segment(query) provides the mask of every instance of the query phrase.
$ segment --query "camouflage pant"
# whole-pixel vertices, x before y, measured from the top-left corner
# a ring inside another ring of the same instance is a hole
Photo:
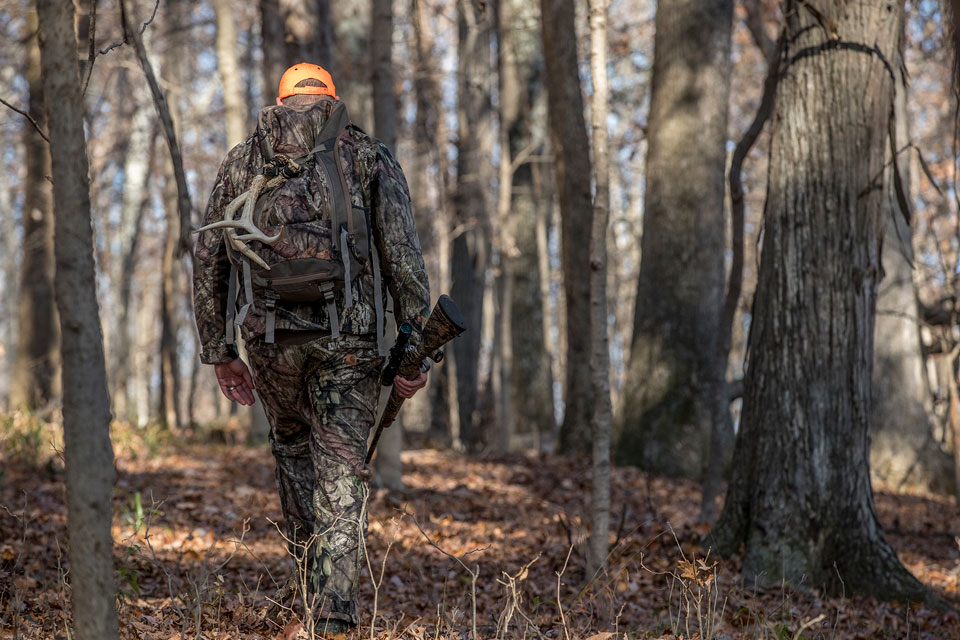
[[[314,620],[335,619],[358,624],[356,600],[367,522],[363,511],[368,473],[364,464],[367,437],[374,422],[380,389],[379,374],[383,362],[372,339],[343,335],[337,339],[321,339],[301,345],[269,345],[257,340],[247,345],[256,387],[265,407],[271,427],[270,441],[277,464],[276,477],[292,552],[297,560],[298,585],[306,580],[305,600],[312,605]]]

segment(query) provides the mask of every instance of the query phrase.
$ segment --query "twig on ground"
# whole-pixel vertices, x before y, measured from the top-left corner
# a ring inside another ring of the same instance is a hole
[[[478,564],[472,572],[461,558],[475,552],[486,550],[488,547],[484,547],[472,550],[464,554],[460,557],[454,555],[441,547],[429,537],[413,514],[405,510],[399,510],[405,515],[409,516],[428,543],[443,554],[459,563],[464,570],[470,576],[471,582],[472,616],[472,634],[473,640],[479,640],[479,636],[477,632],[477,607],[476,584],[480,571]]]
[[[556,573],[557,577],[557,605],[560,614],[565,640],[570,640],[569,634],[561,599],[561,579],[566,570],[571,555],[573,550],[573,544],[569,548],[565,561],[561,570]]]
[[[803,623],[799,628],[793,638],[793,640],[800,640],[801,635],[803,631],[809,628],[825,619],[825,614],[820,614],[820,615]]]

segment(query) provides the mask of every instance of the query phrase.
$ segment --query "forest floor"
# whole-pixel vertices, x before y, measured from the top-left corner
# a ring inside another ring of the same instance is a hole
[[[740,581],[738,558],[704,562],[698,542],[707,528],[698,522],[699,485],[649,476],[633,468],[614,469],[611,574],[581,590],[584,580],[584,499],[589,493],[590,471],[570,458],[539,456],[475,457],[425,450],[404,453],[406,492],[372,491],[370,499],[369,559],[378,588],[366,570],[363,575],[361,625],[349,638],[468,638],[475,623],[480,638],[512,637],[612,640],[615,635],[644,638],[823,638],[847,640],[881,638],[960,638],[957,612],[936,612],[910,603],[884,603],[861,597],[824,597],[814,589],[758,588]],[[276,526],[282,515],[273,477],[273,460],[268,448],[226,444],[136,443],[116,437],[117,475],[113,532],[120,590],[121,638],[287,639],[293,634],[266,619],[268,600],[293,567]],[[68,639],[67,541],[62,467],[55,456],[45,462],[22,462],[0,452],[0,638]],[[960,509],[951,499],[878,491],[877,510],[887,536],[908,568],[954,607],[960,607]],[[435,548],[427,537],[448,553],[462,558],[463,564]]]

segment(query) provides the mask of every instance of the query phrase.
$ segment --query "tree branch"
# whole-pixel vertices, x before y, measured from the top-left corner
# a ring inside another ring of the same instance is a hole
[[[121,16],[125,42],[132,41],[138,59],[151,91],[156,109],[161,122],[163,133],[171,156],[178,193],[178,208],[180,216],[179,245],[180,252],[189,252],[191,248],[191,214],[192,208],[182,160],[182,156],[169,107],[165,96],[158,83],[141,38],[142,28],[139,33],[134,27],[132,19],[124,0],[120,0]],[[149,20],[143,28],[153,20]]]
[[[42,138],[49,144],[50,141],[47,135],[33,117],[28,113],[14,106],[0,97],[0,103],[27,119],[33,126]]]
[[[84,72],[84,76],[81,89],[81,94],[85,96],[92,72],[93,67],[97,54],[95,44],[97,4],[97,0],[90,0],[90,20],[88,32],[88,60]]]

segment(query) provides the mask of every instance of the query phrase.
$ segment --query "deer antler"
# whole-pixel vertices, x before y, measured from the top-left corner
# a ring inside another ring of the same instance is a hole
[[[253,210],[262,190],[276,187],[287,179],[284,175],[278,175],[267,181],[267,175],[258,175],[253,180],[249,189],[231,202],[226,208],[223,220],[201,227],[198,231],[218,229],[226,229],[226,235],[233,248],[265,269],[270,270],[270,266],[247,246],[246,242],[256,240],[272,246],[283,236],[283,227],[278,234],[269,237],[253,223]],[[234,221],[233,217],[242,206],[243,208],[240,217]],[[239,229],[247,232],[242,235],[236,234]]]

